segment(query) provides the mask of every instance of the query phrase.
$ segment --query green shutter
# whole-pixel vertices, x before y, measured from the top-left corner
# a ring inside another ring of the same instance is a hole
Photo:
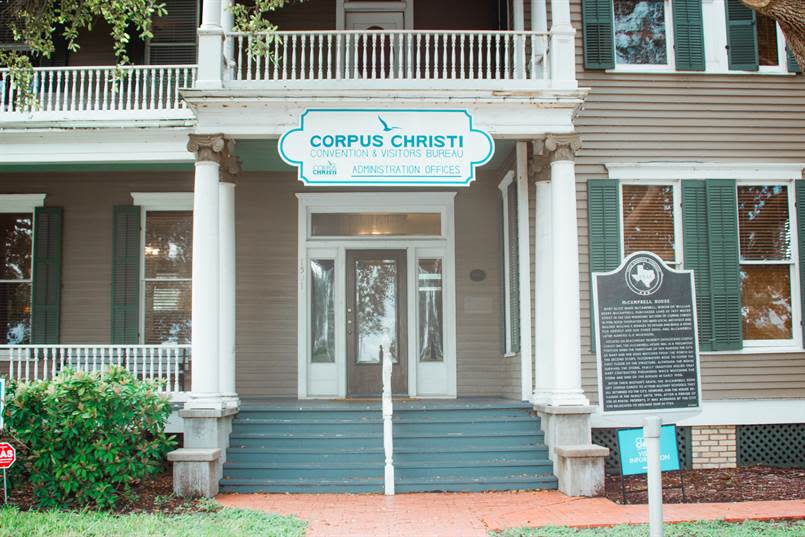
[[[52,207],[37,207],[35,211],[35,224],[33,254],[33,276],[31,338],[31,342],[37,344],[59,344],[60,316],[61,268],[62,258],[62,231],[63,209]]]
[[[713,350],[740,350],[742,346],[742,324],[739,255],[739,244],[737,214],[736,184],[734,180],[708,180],[706,184],[707,192],[708,240],[710,256],[711,282],[714,333]]]
[[[713,351],[713,325],[708,238],[707,205],[706,186],[704,181],[687,180],[682,182],[683,234],[684,264],[686,269],[694,271],[698,325],[698,331],[700,351]]]
[[[790,48],[786,46],[787,58],[787,64],[788,72],[795,73],[802,73],[802,68],[798,63]]]
[[[742,349],[742,330],[736,190],[735,180],[709,180],[705,181],[683,181],[683,226],[685,267],[694,271],[696,286],[700,349],[704,351],[737,350]]]
[[[702,0],[673,0],[674,35],[676,66],[677,70],[700,71],[705,71],[705,59],[703,25],[702,8]]]
[[[140,229],[141,225],[141,210],[139,206],[115,206],[114,212],[113,263],[112,288],[112,342],[116,344],[139,344],[140,263],[141,243]]]
[[[758,71],[759,65],[756,25],[756,15],[754,11],[742,4],[741,0],[726,0],[726,6],[729,66],[730,70],[737,70]]]
[[[613,26],[613,0],[583,0],[582,12],[583,22],[584,66],[588,69],[610,69],[615,67],[614,45]]]
[[[805,321],[805,180],[797,180],[795,189],[796,201],[797,234],[798,238],[799,267],[800,289],[801,298],[802,318]],[[805,337],[803,339],[805,344]]]
[[[588,194],[589,255],[589,265],[590,273],[612,271],[620,265],[622,259],[621,248],[621,236],[619,190],[619,181],[610,179],[587,181]],[[590,300],[591,349],[595,349],[594,307],[591,287]]]

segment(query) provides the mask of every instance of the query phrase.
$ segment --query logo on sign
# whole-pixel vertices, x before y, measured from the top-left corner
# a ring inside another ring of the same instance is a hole
[[[494,142],[489,134],[473,126],[472,116],[465,110],[325,109],[309,109],[301,116],[300,126],[285,133],[280,140],[278,148],[281,157],[286,163],[298,167],[298,178],[307,185],[358,185],[373,186],[396,185],[429,186],[466,186],[474,180],[476,168],[488,162],[494,154]]]
[[[649,257],[640,256],[633,259],[626,268],[625,277],[626,283],[630,290],[641,296],[648,296],[653,294],[660,289],[662,283],[663,273],[661,268],[657,262]]]

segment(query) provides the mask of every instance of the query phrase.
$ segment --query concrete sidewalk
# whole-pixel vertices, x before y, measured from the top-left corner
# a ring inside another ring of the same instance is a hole
[[[602,498],[570,498],[556,491],[530,492],[456,493],[404,494],[398,496],[325,494],[321,495],[227,494],[216,498],[222,505],[297,516],[310,522],[308,537],[485,537],[488,531],[525,526],[557,526],[590,527],[647,522],[647,507],[643,505],[619,505]],[[805,519],[805,500],[699,504],[666,504],[665,521],[670,522],[705,520],[725,520],[730,521],[784,519]]]

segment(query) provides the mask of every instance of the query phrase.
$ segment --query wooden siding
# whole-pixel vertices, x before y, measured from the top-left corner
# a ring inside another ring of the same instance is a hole
[[[581,263],[580,279],[582,294],[582,371],[584,387],[591,399],[597,399],[595,357],[590,348],[588,245],[586,183],[588,179],[608,177],[604,162],[670,161],[805,162],[805,80],[804,76],[673,74],[616,74],[584,70],[581,25],[581,0],[571,0],[573,25],[577,28],[576,57],[579,86],[592,89],[576,120],[577,131],[582,135],[583,147],[577,158],[578,217]],[[704,399],[725,399],[802,397],[805,392],[805,353],[763,354],[701,355]]]
[[[305,190],[292,174],[282,173],[246,173],[237,180],[236,195],[237,269],[237,387],[242,396],[296,397],[297,359],[296,327],[297,201],[295,193]],[[131,172],[53,173],[0,174],[0,193],[47,193],[45,205],[64,207],[63,259],[61,337],[63,343],[110,343],[113,205],[132,204],[130,192],[193,191],[193,172]],[[500,257],[501,253],[498,190],[499,172],[482,173],[471,187],[459,190],[456,199],[456,248],[458,364],[458,395],[463,396],[505,396],[519,399],[519,359],[501,357]],[[485,270],[488,277],[482,282],[471,282],[469,272],[475,268]],[[486,304],[482,312],[465,307],[465,299]]]

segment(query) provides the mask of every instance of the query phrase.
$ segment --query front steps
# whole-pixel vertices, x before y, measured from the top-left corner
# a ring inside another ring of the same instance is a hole
[[[234,421],[221,486],[222,492],[335,493],[383,493],[384,460],[380,403],[339,401],[323,403],[312,402],[244,404]],[[395,401],[394,429],[396,486],[397,492],[442,491],[472,491],[556,488],[557,484],[542,436],[538,419],[527,404],[505,401]]]

